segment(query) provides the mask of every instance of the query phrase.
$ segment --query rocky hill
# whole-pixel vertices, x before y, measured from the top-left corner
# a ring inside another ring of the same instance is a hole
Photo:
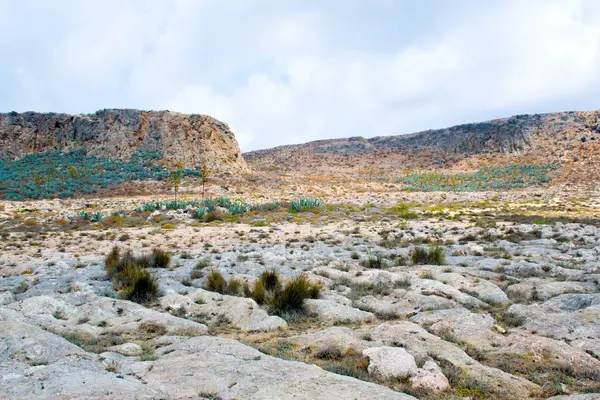
[[[462,170],[476,168],[482,165],[492,165],[512,163],[556,163],[570,179],[592,178],[593,170],[600,160],[598,156],[600,140],[600,111],[585,112],[569,112],[515,116],[486,122],[468,124],[437,130],[431,130],[405,135],[376,137],[368,139],[360,137],[319,141],[252,152],[243,155],[254,169],[288,172],[297,172],[311,174],[356,173],[357,169],[376,168],[382,176],[403,169],[453,169]]]
[[[0,114],[0,159],[17,159],[27,154],[44,152],[50,150],[67,151],[84,147],[89,155],[127,159],[137,150],[158,152],[166,160],[173,162],[181,162],[187,167],[193,167],[205,163],[212,171],[236,173],[249,172],[235,137],[226,124],[206,115],[189,115],[167,111],[145,111],[126,109],[100,110],[94,114],[78,115],[33,112]]]

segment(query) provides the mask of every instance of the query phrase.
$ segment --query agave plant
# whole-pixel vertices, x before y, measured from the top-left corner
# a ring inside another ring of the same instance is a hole
[[[322,200],[313,198],[300,198],[292,201],[290,207],[292,211],[301,212],[299,211],[317,208],[321,207],[323,204]]]
[[[203,207],[199,207],[194,210],[194,217],[198,219],[202,219],[207,212],[207,208]]]

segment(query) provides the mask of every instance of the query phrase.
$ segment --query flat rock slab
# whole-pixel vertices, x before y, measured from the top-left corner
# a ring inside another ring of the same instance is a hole
[[[368,371],[370,375],[382,380],[393,379],[401,379],[415,375],[417,372],[417,366],[414,357],[403,348],[383,346],[385,347],[374,347],[363,350],[362,354],[369,359]]]
[[[375,315],[369,312],[362,311],[351,307],[340,304],[332,300],[327,300],[311,299],[305,301],[306,310],[311,314],[315,314],[320,320],[327,322],[363,322],[376,319]]]
[[[200,393],[209,393],[222,398],[238,398],[262,400],[302,400],[360,399],[387,400],[414,399],[410,396],[396,392],[381,386],[325,371],[316,366],[293,361],[288,361],[269,356],[234,340],[204,336],[190,339],[183,343],[161,348],[158,360],[153,363],[153,368],[142,374],[142,379],[163,392],[183,397],[188,396],[196,396]]]

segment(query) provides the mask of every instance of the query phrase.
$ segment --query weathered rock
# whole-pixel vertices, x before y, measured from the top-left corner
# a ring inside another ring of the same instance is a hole
[[[4,292],[0,292],[0,305],[5,305],[11,303],[15,301],[15,297],[14,297],[13,293],[6,291]]]
[[[125,343],[120,345],[110,347],[106,350],[114,352],[127,356],[137,356],[143,353],[142,347],[137,344],[133,343]]]
[[[481,364],[469,356],[462,350],[451,343],[445,341],[429,333],[418,325],[410,322],[383,323],[372,329],[368,330],[374,345],[397,346],[402,346],[418,360],[427,360],[433,357],[437,360],[441,360],[453,366],[458,371],[462,371],[474,379],[488,383],[490,391],[502,393],[510,393],[518,398],[526,398],[540,391],[539,386],[525,379],[511,375],[498,369]]]
[[[226,124],[208,116],[193,114],[189,115],[167,111],[145,111],[126,109],[118,110],[100,110],[93,114],[81,115],[73,115],[50,113],[45,114],[30,112],[19,114],[0,114],[0,130],[3,135],[0,141],[0,158],[19,158],[26,154],[58,149],[64,151],[72,150],[78,146],[86,147],[88,154],[108,157],[129,158],[137,149],[155,151],[171,161],[182,162],[185,166],[192,167],[205,163],[211,170],[221,172],[247,172],[248,168],[241,153],[234,135]]]
[[[195,396],[199,393],[211,393],[222,398],[244,398],[260,400],[313,399],[329,400],[334,399],[413,399],[413,397],[393,391],[384,387],[364,382],[348,377],[327,372],[318,367],[297,362],[283,360],[265,355],[254,349],[233,340],[205,336],[193,338],[182,343],[162,348],[158,360],[153,363],[153,368],[139,373],[145,382],[150,382],[164,392],[182,397]]]
[[[347,321],[358,322],[367,321],[375,319],[375,315],[369,312],[362,311],[348,306],[343,305],[331,300],[313,299],[305,300],[305,307],[308,313],[316,315],[320,320],[328,322],[349,322]]]
[[[572,294],[567,294],[556,297],[541,304],[524,305],[520,304],[514,304],[507,311],[525,319],[524,327],[534,330],[538,333],[557,339],[576,340],[600,340],[600,295]]]
[[[449,381],[443,373],[440,367],[433,361],[426,361],[422,368],[417,369],[416,373],[409,379],[413,389],[424,390],[435,394],[440,393],[450,388],[450,384]]]
[[[417,367],[415,358],[402,348],[384,346],[386,347],[374,347],[363,350],[362,354],[369,358],[369,362],[368,371],[370,375],[382,380],[397,379],[402,379],[417,374]]]
[[[188,315],[194,317],[201,317],[207,320],[212,320],[220,317],[225,319],[233,326],[245,332],[258,331],[270,331],[287,328],[287,324],[282,318],[275,316],[271,316],[251,299],[224,295],[199,289],[189,296],[184,296],[172,293],[164,296],[160,299],[161,305],[167,310],[182,310]],[[204,304],[196,304],[192,299],[201,297]]]

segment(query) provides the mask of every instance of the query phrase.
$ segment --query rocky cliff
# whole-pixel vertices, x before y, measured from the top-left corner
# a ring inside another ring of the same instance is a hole
[[[478,123],[465,124],[444,129],[424,131],[412,134],[369,138],[356,137],[344,139],[323,140],[297,145],[285,146],[243,154],[251,167],[260,170],[276,170],[288,173],[325,174],[355,174],[358,169],[379,168],[381,174],[396,173],[401,169],[422,169],[443,168],[464,169],[477,168],[482,165],[514,163],[551,163],[560,165],[569,180],[597,179],[600,165],[600,111],[583,112],[567,112],[516,116]]]
[[[189,115],[167,111],[145,111],[126,109],[110,109],[84,115],[74,115],[51,113],[37,113],[33,112],[0,114],[0,159],[12,159],[19,158],[26,154],[54,150],[67,151],[78,148],[84,147],[90,155],[128,159],[135,150],[159,152],[168,162],[181,162],[187,167],[193,167],[205,163],[212,171],[234,173],[247,172],[248,168],[242,156],[235,137],[226,124],[206,115]]]

